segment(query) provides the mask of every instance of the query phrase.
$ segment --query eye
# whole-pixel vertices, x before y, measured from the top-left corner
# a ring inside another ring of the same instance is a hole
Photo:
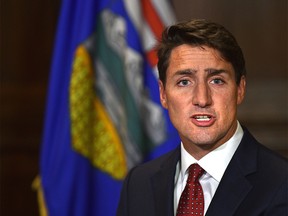
[[[179,87],[180,86],[186,86],[190,84],[190,81],[188,80],[181,80],[177,83]]]
[[[223,80],[224,79],[216,78],[211,81],[212,84],[221,85],[225,83]]]

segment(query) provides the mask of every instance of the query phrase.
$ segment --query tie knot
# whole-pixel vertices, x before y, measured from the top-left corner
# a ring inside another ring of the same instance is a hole
[[[195,164],[190,165],[189,169],[188,167],[189,171],[188,181],[192,181],[193,182],[198,181],[201,176],[202,176],[204,172],[204,168],[203,170],[202,167],[201,168],[198,164],[194,163]]]

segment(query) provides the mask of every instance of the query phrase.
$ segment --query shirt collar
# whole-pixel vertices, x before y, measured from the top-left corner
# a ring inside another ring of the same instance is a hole
[[[186,171],[190,165],[194,163],[198,163],[203,169],[217,181],[220,182],[221,179],[227,167],[241,140],[243,136],[243,130],[239,122],[237,120],[237,127],[236,131],[232,137],[225,143],[220,146],[206,155],[198,161],[186,151],[183,145],[183,143],[181,143],[181,169],[180,173],[182,177],[184,176]]]

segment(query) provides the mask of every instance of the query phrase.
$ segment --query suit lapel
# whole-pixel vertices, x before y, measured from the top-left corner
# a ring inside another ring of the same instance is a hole
[[[180,157],[180,148],[177,148],[173,153],[168,159],[164,161],[161,167],[157,173],[152,177],[152,184],[154,195],[155,211],[155,215],[159,215],[172,216],[174,215],[174,179],[176,168],[177,162],[179,161]]]
[[[230,215],[234,215],[237,209],[243,200],[252,188],[253,187],[250,183],[246,178],[247,175],[252,173],[256,171],[257,163],[257,147],[254,145],[252,136],[245,130],[244,136],[238,148],[230,162],[218,187],[209,207],[207,211],[206,216]]]
[[[223,177],[208,209],[206,216],[213,215],[213,216],[228,215],[230,216],[234,214],[236,210],[242,201],[248,193],[251,190],[252,186],[241,173],[240,169],[234,168],[233,173],[233,175],[227,174],[229,175],[223,176]]]

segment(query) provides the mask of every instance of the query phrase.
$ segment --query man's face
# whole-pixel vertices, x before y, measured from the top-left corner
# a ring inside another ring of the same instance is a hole
[[[171,121],[177,130],[186,150],[199,159],[209,152],[227,141],[234,133],[237,127],[237,106],[243,101],[245,90],[245,77],[241,79],[239,86],[236,84],[233,66],[228,62],[222,59],[219,52],[211,48],[203,46],[203,48],[190,46],[184,44],[173,49],[171,53],[169,64],[166,74],[167,77],[165,86],[160,80],[159,83],[161,105],[168,110]]]

